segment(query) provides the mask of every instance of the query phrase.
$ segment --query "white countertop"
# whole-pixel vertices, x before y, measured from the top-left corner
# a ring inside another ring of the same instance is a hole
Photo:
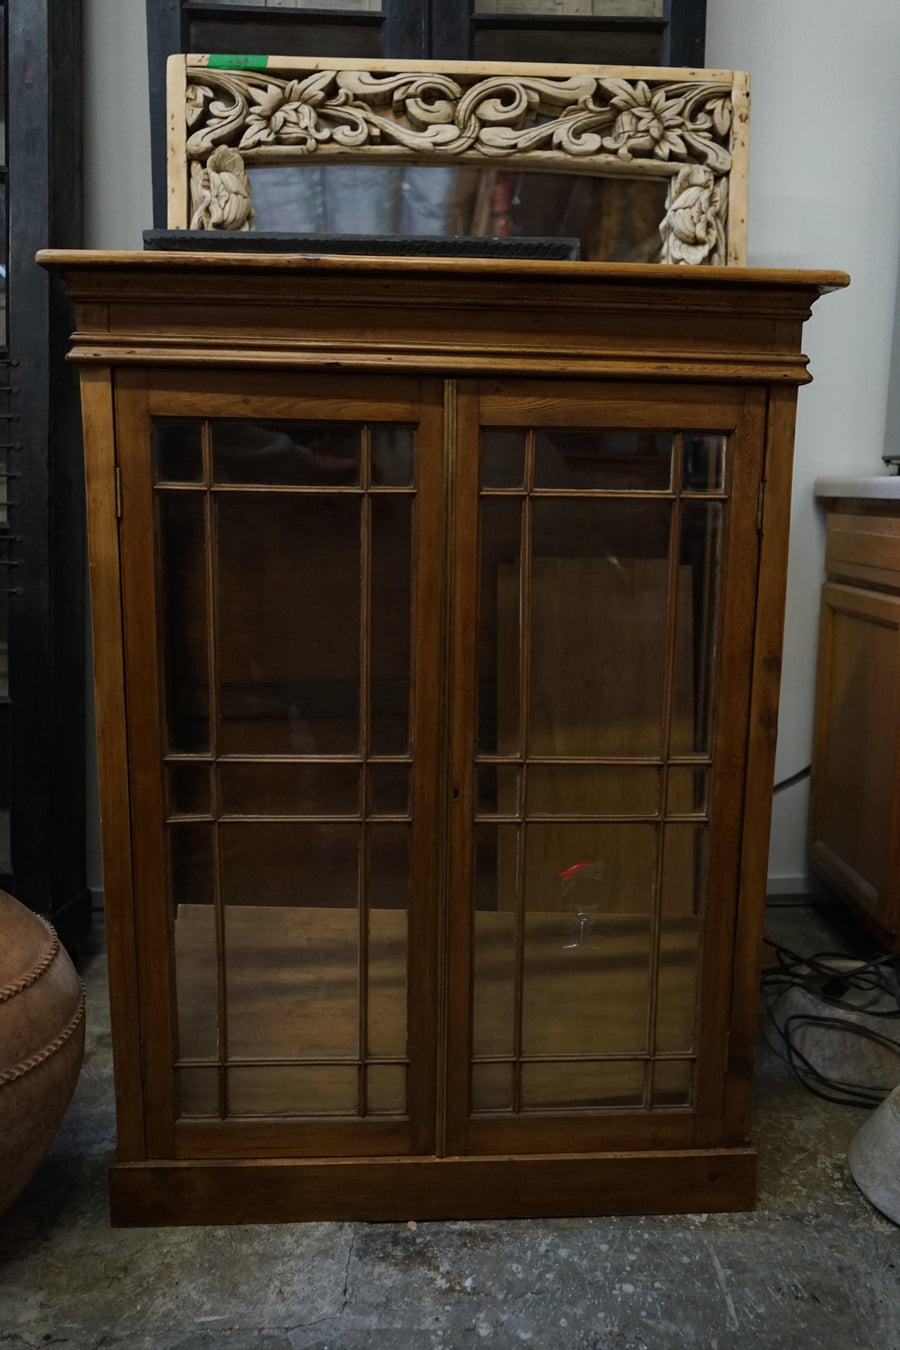
[[[900,500],[900,475],[885,474],[868,476],[844,476],[822,477],[815,480],[814,491],[816,499],[855,498],[877,500]]]

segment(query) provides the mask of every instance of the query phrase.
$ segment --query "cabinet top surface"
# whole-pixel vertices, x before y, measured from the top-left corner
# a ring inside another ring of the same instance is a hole
[[[868,476],[833,476],[816,479],[814,485],[814,495],[819,500],[851,499],[868,500],[900,504],[900,475],[881,474]]]
[[[601,283],[666,284],[689,287],[712,286],[719,288],[809,288],[821,294],[848,286],[850,278],[844,271],[832,270],[769,269],[620,263],[599,263],[510,259],[401,257],[378,257],[308,254],[191,253],[154,251],[49,250],[38,252],[37,261],[45,267],[66,273],[71,281],[77,274],[117,272],[134,269],[160,273],[222,273],[233,276],[270,273],[367,275],[388,277],[415,276],[487,276],[495,279],[532,277]]]

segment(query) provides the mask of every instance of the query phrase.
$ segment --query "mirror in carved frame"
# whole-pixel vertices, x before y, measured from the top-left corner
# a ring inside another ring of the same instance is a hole
[[[170,229],[286,231],[301,235],[484,236],[494,238],[565,236],[576,238],[584,260],[744,265],[746,258],[746,209],[750,79],[740,72],[448,62],[379,62],[255,56],[178,55],[169,59],[168,225]]]

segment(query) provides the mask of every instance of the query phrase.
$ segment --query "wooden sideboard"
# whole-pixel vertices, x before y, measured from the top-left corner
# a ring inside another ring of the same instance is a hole
[[[821,496],[828,507],[825,569],[827,577],[822,589],[815,726],[809,829],[809,854],[812,870],[859,916],[891,952],[900,952],[900,497],[891,494],[895,479],[823,480]]]
[[[82,371],[118,1135],[111,1180],[116,1223],[234,1222],[310,1218],[404,1219],[737,1209],[753,1204],[755,1155],[748,1133],[783,617],[794,407],[806,370],[800,330],[819,294],[847,283],[844,274],[548,263],[151,254],[45,253],[79,307],[72,354]]]

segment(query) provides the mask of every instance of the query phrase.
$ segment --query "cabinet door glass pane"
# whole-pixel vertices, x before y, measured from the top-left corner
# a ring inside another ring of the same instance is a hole
[[[358,496],[229,493],[216,499],[217,549],[218,661],[220,682],[222,751],[314,755],[358,752],[360,741],[360,626],[361,604],[360,547],[361,502]]]
[[[164,688],[163,694],[167,748],[169,752],[208,753],[210,742],[209,693],[209,627],[207,587],[205,506],[203,494],[192,492],[160,492],[157,499],[158,579]]]
[[[477,694],[479,735],[474,775],[471,1110],[481,1114],[635,1107],[666,1109],[689,1103],[693,1089],[700,919],[703,909],[721,560],[729,474],[727,437],[688,430],[535,428],[483,431],[480,440]]]
[[[165,769],[170,887],[175,919],[181,1109],[185,1115],[397,1116],[406,1110],[408,924],[411,866],[411,678],[415,496],[412,427],[345,423],[157,420],[154,430],[159,568],[159,630],[168,730]]]
[[[621,1053],[646,1050],[646,1015],[650,960],[650,918],[654,893],[656,828],[645,824],[580,824],[560,823],[526,825],[524,865],[524,933],[522,1011],[522,1053],[548,1055]]]
[[[349,486],[359,485],[361,459],[360,428],[351,424],[289,422],[285,421],[261,422],[219,420],[212,422],[213,468],[216,482],[222,484],[247,484]]]
[[[718,598],[723,510],[721,503],[698,501],[685,501],[682,509],[676,635],[676,662],[671,731],[671,750],[673,754],[708,754],[712,728],[712,700],[718,619]]]
[[[522,501],[518,496],[485,498],[482,504],[480,583],[478,607],[478,655],[479,665],[478,738],[479,750],[486,754],[514,755],[518,753],[520,738],[520,698],[521,620],[519,600],[521,581]]]
[[[340,762],[281,762],[269,760],[264,762],[226,762],[219,767],[220,808],[224,816],[272,816],[279,817],[332,815],[357,817],[359,811],[360,791],[360,771],[357,764]]]
[[[576,431],[553,429],[536,432],[534,482],[536,488],[619,490],[666,490],[670,487],[674,437],[672,433],[619,430]]]
[[[212,825],[169,825],[167,833],[174,926],[178,1051],[181,1059],[217,1059],[220,1029],[216,915],[214,904],[213,852],[214,844]]]
[[[153,424],[152,453],[155,480],[159,483],[202,483],[204,479],[202,440],[202,425],[194,419],[158,418]]]
[[[406,755],[409,751],[411,605],[412,587],[410,540],[412,531],[413,502],[409,496],[384,493],[371,499],[371,562],[370,725],[369,748],[371,753],[383,755],[394,754]]]
[[[533,500],[531,587],[524,603],[529,619],[529,706],[528,749],[533,756],[654,755],[662,750],[663,702],[667,645],[669,546],[671,506],[668,501],[591,500],[568,498]]]
[[[473,936],[473,1050],[475,1055],[514,1055],[516,1043],[516,978],[517,962],[516,875],[519,832],[515,826],[478,823],[475,827],[474,860],[475,908]]]

